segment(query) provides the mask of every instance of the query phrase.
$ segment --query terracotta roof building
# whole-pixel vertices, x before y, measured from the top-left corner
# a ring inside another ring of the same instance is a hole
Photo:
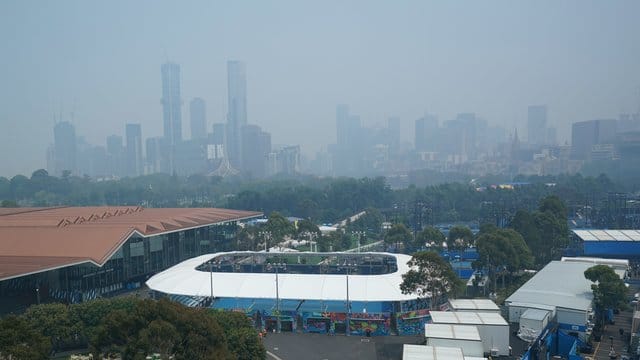
[[[148,277],[185,259],[207,253],[230,249],[235,237],[237,222],[261,216],[258,212],[210,208],[150,208],[121,206],[117,207],[68,207],[0,209],[0,298],[26,292],[42,297],[48,296],[74,302],[130,287],[136,287]]]

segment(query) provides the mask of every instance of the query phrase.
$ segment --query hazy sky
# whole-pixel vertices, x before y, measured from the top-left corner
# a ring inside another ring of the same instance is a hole
[[[97,145],[104,145],[107,134],[124,134],[125,122],[141,122],[143,138],[162,134],[160,65],[168,59],[182,65],[183,132],[188,138],[188,103],[194,96],[206,99],[208,127],[226,119],[226,60],[244,60],[247,67],[249,121],[272,133],[273,143],[301,144],[308,155],[335,140],[335,104],[347,102],[366,124],[382,124],[389,116],[401,117],[404,137],[412,140],[413,121],[427,111],[437,114],[441,121],[453,118],[457,112],[475,112],[492,123],[525,131],[527,104],[548,104],[550,124],[557,124],[562,139],[568,138],[570,122],[616,116],[621,112],[637,111],[640,104],[640,1],[510,1],[223,1],[0,1],[0,153],[0,175],[30,174],[35,169],[45,167],[45,150],[53,140],[54,114],[62,113],[66,121],[73,110],[77,134]]]

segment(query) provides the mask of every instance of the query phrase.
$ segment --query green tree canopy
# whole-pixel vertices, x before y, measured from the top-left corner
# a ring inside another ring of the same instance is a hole
[[[447,244],[449,249],[460,250],[467,248],[473,241],[473,234],[468,226],[456,225],[449,230],[448,242]]]
[[[536,263],[541,266],[554,259],[558,258],[562,251],[569,243],[567,219],[565,206],[559,198],[555,196],[548,196],[541,200],[539,210],[529,214],[526,210],[518,210],[511,222],[511,227],[519,233],[520,233],[535,256]]]
[[[439,248],[446,239],[443,233],[439,229],[432,226],[426,227],[416,235],[415,244],[416,248],[419,248],[428,244],[432,244]]]
[[[594,302],[597,308],[603,311],[605,309],[620,309],[626,306],[625,300],[626,298],[627,290],[623,280],[618,276],[612,268],[606,265],[596,265],[586,270],[584,273],[585,278],[593,282],[591,287],[594,295]]]
[[[27,320],[19,316],[11,315],[4,318],[0,319],[0,359],[47,359],[51,350],[51,341],[52,340],[30,326]]]
[[[295,233],[295,228],[291,222],[286,218],[277,212],[272,212],[269,216],[268,220],[265,226],[265,230],[271,234],[271,237],[276,244],[283,241],[284,237]]]
[[[404,224],[400,223],[396,223],[388,230],[384,237],[384,243],[388,245],[394,245],[397,249],[401,243],[404,247],[410,247],[413,242],[413,236]]]
[[[305,233],[309,233],[316,234],[313,236],[320,236],[321,234],[319,227],[309,220],[308,219],[304,219],[297,222],[297,226],[296,231],[297,235],[301,236],[300,235]]]
[[[157,301],[132,297],[102,299],[73,305],[49,304],[31,306],[23,315],[0,318],[0,359],[11,357],[15,359],[47,359],[52,348],[61,345],[67,348],[84,349],[88,347],[97,359],[110,353],[126,359],[142,359],[153,353],[160,353],[163,359],[171,358],[180,359],[264,359],[266,354],[263,344],[245,314],[225,312],[218,313],[203,309],[190,308],[165,299]]]
[[[257,236],[258,228],[253,226],[245,226],[239,230],[236,236],[237,245],[237,250],[244,251],[253,251],[257,250],[258,246]]]
[[[260,340],[256,335],[256,332],[246,315],[243,313],[224,311],[217,311],[213,310],[209,312],[221,326],[222,326],[229,349],[234,353],[236,359],[264,359],[266,356],[266,351]]]
[[[459,289],[461,285],[461,281],[453,270],[450,264],[443,259],[437,252],[429,251],[422,251],[414,254],[408,264],[411,268],[408,272],[402,275],[402,281],[400,288],[403,294],[416,294],[420,297],[426,298],[430,297],[432,308],[442,300],[442,297],[455,294]]]
[[[531,267],[533,263],[533,256],[530,250],[521,235],[512,229],[497,229],[491,232],[482,234],[476,239],[476,244],[480,257],[479,262],[475,265],[485,267],[489,269],[489,274],[493,279],[495,288],[498,275],[502,275],[504,277],[507,273],[512,274],[516,271],[526,269]]]

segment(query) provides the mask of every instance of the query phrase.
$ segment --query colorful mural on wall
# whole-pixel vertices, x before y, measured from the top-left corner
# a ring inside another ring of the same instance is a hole
[[[295,332],[297,328],[297,323],[298,313],[294,311],[281,311],[280,314],[281,331],[286,332]],[[277,310],[263,310],[256,313],[259,315],[254,317],[260,318],[262,326],[265,330],[272,331],[277,329]]]
[[[396,324],[399,335],[418,335],[423,333],[425,324],[431,320],[430,313],[429,309],[418,310],[398,313],[396,315]]]
[[[371,335],[376,336],[389,335],[391,326],[390,317],[390,313],[352,313],[349,322],[349,334],[362,336]]]
[[[349,333],[355,335],[366,336],[367,334],[375,336],[389,335],[391,326],[390,313],[352,313],[349,322]],[[344,332],[346,324],[346,314],[333,312],[307,312],[302,314],[303,331],[311,333],[327,333],[332,334],[338,332]]]

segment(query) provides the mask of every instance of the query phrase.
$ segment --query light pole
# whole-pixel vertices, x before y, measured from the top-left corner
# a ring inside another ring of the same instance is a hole
[[[357,238],[357,247],[356,252],[360,253],[361,241],[362,237],[367,233],[364,231],[352,231],[352,235],[356,236]]]
[[[279,268],[282,267],[285,271],[286,269],[286,263],[276,263],[272,265],[274,265],[276,278],[276,317],[277,315],[276,324],[276,329],[277,333],[281,332],[280,306],[279,291],[279,278],[278,276],[279,272]]]
[[[354,264],[346,263],[346,309],[347,307],[346,319],[345,324],[346,322],[346,331],[345,329],[346,336],[350,336],[350,324],[351,310],[351,306],[349,296],[349,273],[352,267],[356,270],[357,266],[354,262]]]
[[[214,289],[213,272],[214,266],[217,270],[219,268],[219,264],[214,264],[214,260],[212,258],[209,263],[210,277],[210,301],[211,307],[213,307],[214,299]]]
[[[310,231],[306,231],[301,234],[302,235],[309,238],[310,252],[314,252],[314,244],[315,246],[315,252],[317,252],[317,243],[314,241],[313,241],[315,233]]]
[[[260,232],[259,233],[262,238],[263,238],[264,244],[264,249],[266,253],[267,251],[268,242],[271,238],[271,234],[272,235],[270,231],[262,231]]]
[[[212,306],[213,304],[213,263],[212,260],[209,264],[210,276],[210,302]]]

